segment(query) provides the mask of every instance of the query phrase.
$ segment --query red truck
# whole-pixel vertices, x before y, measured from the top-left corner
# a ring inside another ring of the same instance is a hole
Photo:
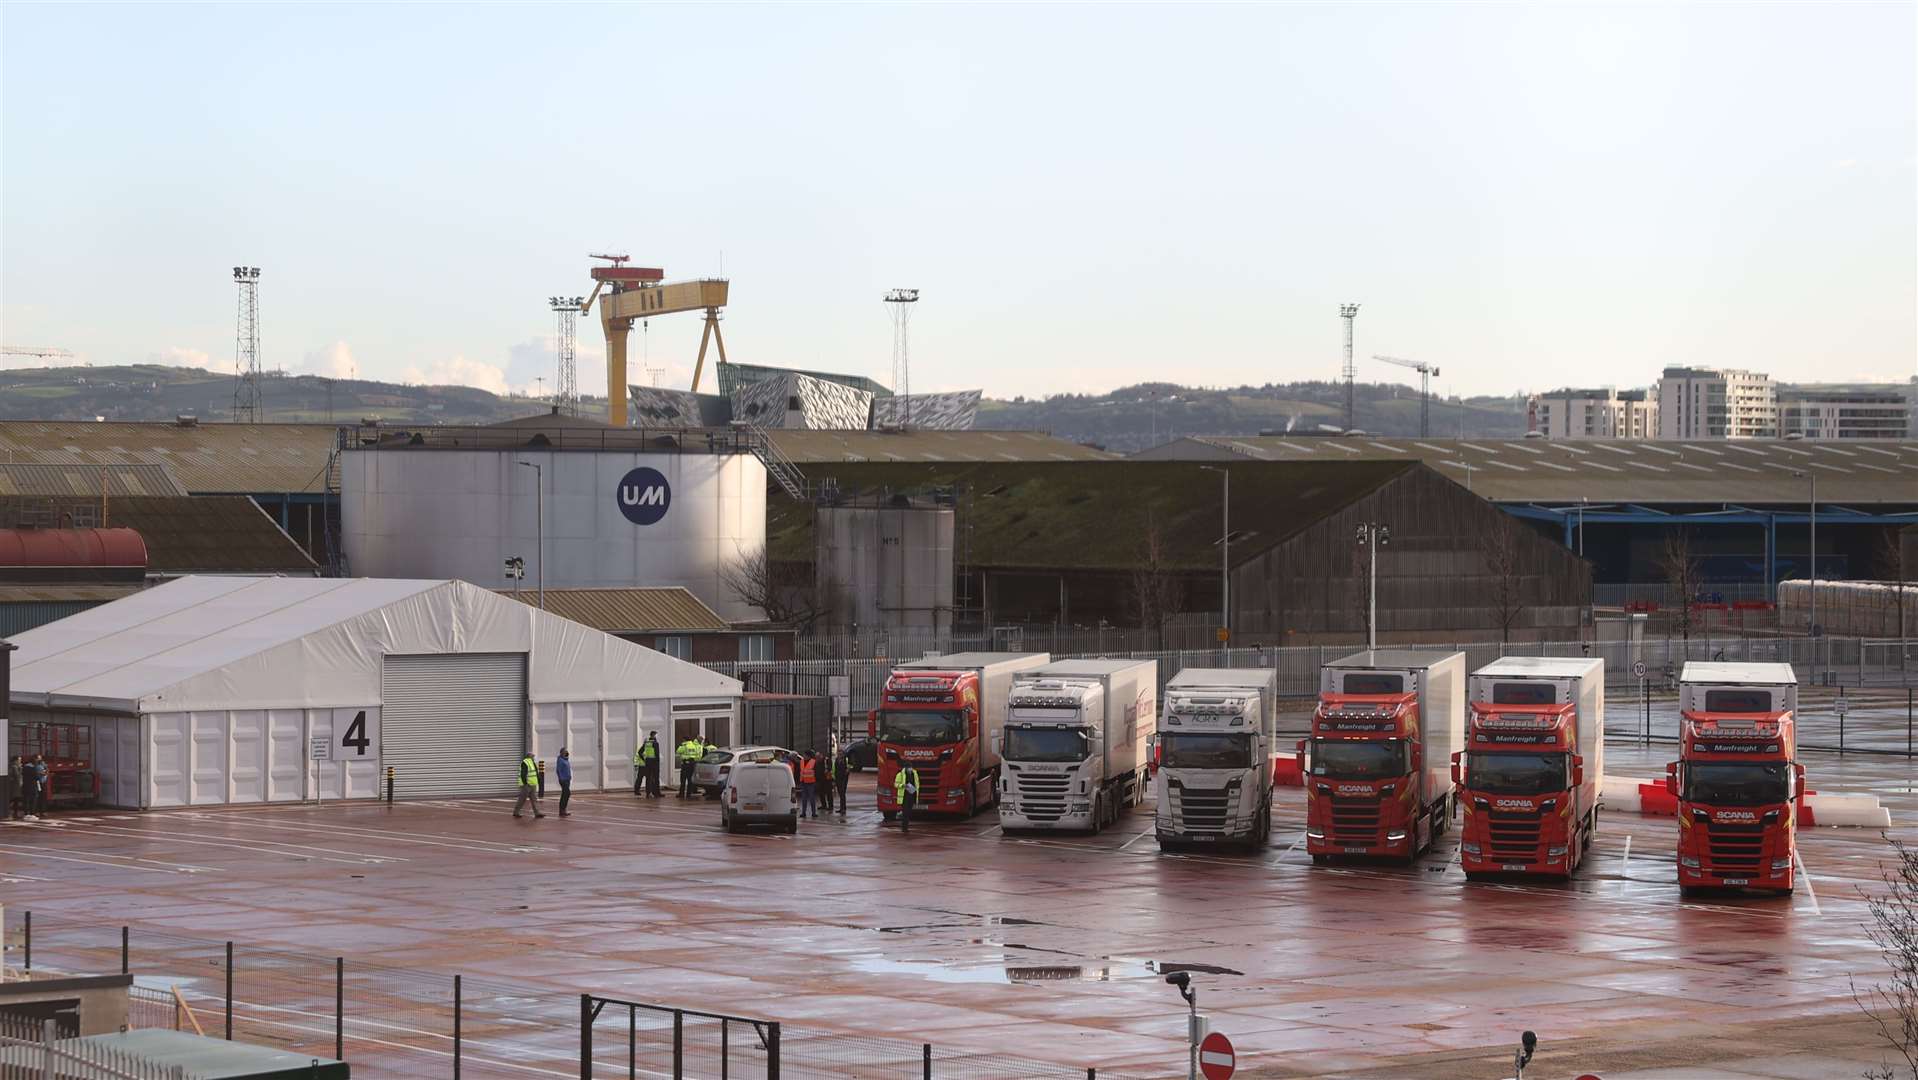
[[[894,777],[903,763],[919,772],[918,812],[970,815],[995,802],[999,769],[999,741],[1006,715],[1008,694],[1014,674],[1049,664],[1048,653],[974,652],[931,657],[893,667],[884,688],[881,708],[869,712],[869,734],[877,743],[878,805],[885,820],[894,820],[899,808],[894,795]]]
[[[1468,679],[1471,699],[1466,749],[1453,758],[1454,779],[1460,782],[1461,836],[1460,863],[1468,878],[1507,873],[1569,877],[1588,850],[1596,833],[1598,796],[1603,784],[1604,664],[1599,658],[1505,657],[1478,670]]]
[[[1682,894],[1706,888],[1752,888],[1790,894],[1794,886],[1796,808],[1804,793],[1804,769],[1795,763],[1796,676],[1788,663],[1687,662],[1680,679],[1681,760],[1667,765],[1666,788],[1678,798],[1678,877]]]

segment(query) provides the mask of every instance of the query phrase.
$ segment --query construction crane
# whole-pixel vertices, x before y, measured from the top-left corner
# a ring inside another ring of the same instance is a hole
[[[71,359],[74,354],[69,350],[57,348],[30,346],[0,345],[0,355],[15,356],[30,356],[42,358],[52,358]]]
[[[690,389],[697,393],[709,342],[717,345],[720,362],[727,359],[719,324],[719,311],[728,301],[729,284],[724,278],[665,283],[662,269],[625,266],[630,256],[623,254],[592,254],[588,257],[603,260],[611,265],[591,268],[594,290],[580,305],[581,314],[587,314],[604,289],[607,293],[599,306],[607,347],[608,421],[613,427],[627,427],[627,342],[635,320],[688,311],[703,311],[706,318]]]
[[[1430,379],[1440,374],[1440,368],[1423,362],[1390,356],[1375,354],[1372,359],[1415,370],[1421,374],[1421,393],[1420,434],[1421,438],[1429,438],[1430,402]]]

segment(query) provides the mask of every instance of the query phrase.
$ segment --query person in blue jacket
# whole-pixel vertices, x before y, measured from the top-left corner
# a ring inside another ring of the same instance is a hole
[[[572,770],[569,751],[563,747],[559,751],[556,763],[557,778],[561,789],[559,804],[559,816],[564,817],[569,816],[568,805],[571,795]]]

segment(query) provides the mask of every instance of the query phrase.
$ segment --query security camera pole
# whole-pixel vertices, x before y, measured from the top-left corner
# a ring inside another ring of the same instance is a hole
[[[1191,984],[1190,975],[1182,970],[1165,975],[1165,982],[1176,987],[1189,1006],[1188,1030],[1189,1052],[1188,1080],[1198,1080],[1198,1049],[1202,1034],[1200,1030],[1201,1021],[1196,1011],[1197,990]]]
[[[1523,1080],[1523,1072],[1525,1065],[1531,1061],[1537,1045],[1537,1037],[1534,1032],[1527,1030],[1522,1033],[1520,1050],[1515,1051],[1515,1080]]]

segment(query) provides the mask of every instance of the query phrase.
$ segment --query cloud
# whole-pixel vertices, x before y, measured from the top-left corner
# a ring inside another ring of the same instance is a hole
[[[148,362],[163,365],[212,370],[214,365],[210,354],[203,350],[179,346],[171,346],[163,350],[148,355]]]
[[[359,377],[358,365],[349,345],[343,341],[337,341],[322,349],[305,353],[301,365],[301,371],[321,376],[342,379],[353,379]]]
[[[1856,167],[1858,163],[1857,159],[1852,159],[1848,158],[1839,160],[1834,162],[1832,167],[1836,169],[1850,169]]]
[[[412,384],[429,385],[460,385],[473,387],[501,395],[507,394],[511,390],[504,371],[500,367],[456,356],[434,362],[423,369],[416,366],[406,368],[401,374],[402,381]]]

